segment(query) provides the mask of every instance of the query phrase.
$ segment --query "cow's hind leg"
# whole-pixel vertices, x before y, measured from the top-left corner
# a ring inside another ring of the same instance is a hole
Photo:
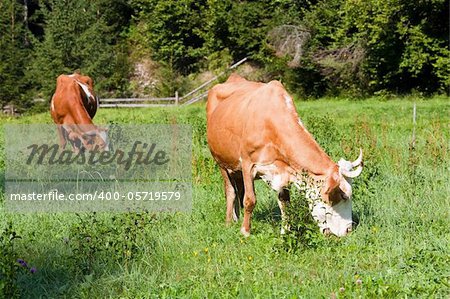
[[[288,205],[290,201],[290,197],[289,190],[284,188],[278,193],[278,204],[280,209],[282,221],[281,234],[285,234],[286,230],[290,228],[287,226],[286,219],[285,211],[286,205]]]
[[[231,177],[231,181],[233,184],[236,195],[236,197],[234,201],[234,206],[233,217],[234,221],[238,221],[240,213],[240,208],[243,208],[244,190],[244,185],[243,181],[242,172],[238,171],[238,172],[232,174]]]
[[[233,216],[234,204],[236,197],[236,193],[233,184],[231,176],[229,175],[227,170],[221,168],[220,170],[224,181],[224,188],[226,200],[226,224],[230,224],[232,219],[234,218]]]
[[[243,200],[244,208],[244,217],[241,229],[241,233],[246,237],[250,236],[251,220],[252,213],[256,203],[256,199],[254,187],[254,181],[253,170],[252,166],[243,166],[243,171],[242,176],[243,174],[244,192],[244,202]]]

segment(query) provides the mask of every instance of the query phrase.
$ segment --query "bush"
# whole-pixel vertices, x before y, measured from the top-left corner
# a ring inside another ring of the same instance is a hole
[[[3,298],[18,298],[20,293],[17,284],[17,272],[18,268],[16,251],[14,249],[14,245],[15,239],[20,238],[17,234],[15,230],[13,229],[12,222],[8,222],[5,227],[1,229],[0,234],[0,296]]]
[[[317,247],[323,239],[318,226],[311,213],[308,200],[306,196],[306,190],[300,190],[296,188],[290,188],[291,202],[285,206],[285,219],[283,225],[286,229],[284,235],[282,235],[284,249],[289,252],[309,248]]]

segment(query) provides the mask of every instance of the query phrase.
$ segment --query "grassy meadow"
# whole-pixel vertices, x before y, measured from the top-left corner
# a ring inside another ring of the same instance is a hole
[[[205,109],[203,104],[186,107],[149,109],[101,109],[95,119],[96,124],[184,123],[193,125],[193,208],[191,213],[158,213],[78,214],[70,213],[48,214],[10,214],[0,207],[0,280],[0,296],[30,298],[318,298],[449,298],[450,291],[450,100],[444,96],[427,100],[410,98],[385,101],[378,99],[359,101],[325,99],[311,102],[295,102],[302,121],[329,155],[336,161],[342,157],[355,160],[361,146],[364,154],[364,170],[360,177],[354,180],[353,211],[359,224],[352,234],[344,238],[324,237],[316,232],[309,235],[307,242],[280,236],[280,217],[275,193],[259,180],[256,185],[258,199],[252,224],[252,235],[245,239],[239,232],[240,223],[225,227],[225,202],[221,177],[207,147]],[[51,123],[49,112],[15,119],[1,118],[1,123]],[[417,103],[416,146],[411,146],[413,126],[412,110],[414,99]],[[28,269],[17,263],[17,258],[28,262]],[[35,274],[28,270],[35,266]],[[0,166],[4,169],[3,157]]]

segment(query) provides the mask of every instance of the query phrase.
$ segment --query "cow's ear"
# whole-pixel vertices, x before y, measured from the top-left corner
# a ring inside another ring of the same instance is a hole
[[[339,187],[340,183],[340,176],[338,172],[334,172],[327,178],[326,183],[326,188],[327,186],[325,193],[327,194],[331,194],[335,189]]]
[[[340,185],[340,176],[338,172],[334,172],[328,176],[325,181],[325,184],[323,188],[323,198],[324,202],[330,205],[334,204],[333,203],[333,196],[338,189]]]

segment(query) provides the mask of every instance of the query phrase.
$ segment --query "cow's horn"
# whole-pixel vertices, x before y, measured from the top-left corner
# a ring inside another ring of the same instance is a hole
[[[343,169],[341,171],[342,175],[349,178],[354,178],[360,175],[362,171],[362,166],[358,166],[357,169],[350,171]]]
[[[360,152],[359,156],[355,161],[351,163],[353,167],[355,167],[361,165],[362,160],[363,156],[362,152],[362,148],[360,148]]]

